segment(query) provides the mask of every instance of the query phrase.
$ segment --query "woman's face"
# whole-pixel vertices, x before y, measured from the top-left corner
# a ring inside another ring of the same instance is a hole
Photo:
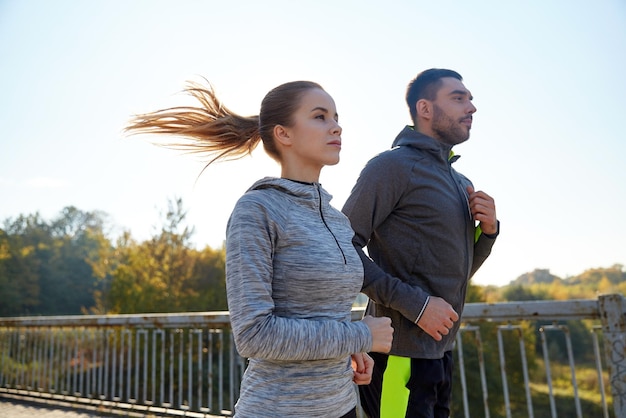
[[[302,95],[300,106],[292,117],[292,126],[286,129],[291,138],[290,145],[284,151],[288,156],[288,160],[296,164],[302,169],[319,171],[324,165],[334,165],[338,163],[341,149],[341,136],[342,130],[338,122],[338,116],[334,101],[330,95],[321,89],[311,89]]]

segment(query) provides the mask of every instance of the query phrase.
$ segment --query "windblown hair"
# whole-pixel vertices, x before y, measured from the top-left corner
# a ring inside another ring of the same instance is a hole
[[[187,151],[191,153],[211,156],[203,170],[217,160],[238,159],[251,153],[261,140],[269,156],[279,162],[281,157],[274,141],[273,130],[276,125],[293,126],[293,114],[298,110],[303,94],[310,89],[323,89],[319,84],[307,81],[295,81],[280,85],[268,92],[262,102],[259,115],[246,117],[239,115],[225,107],[216,95],[211,85],[207,81],[208,87],[189,81],[184,91],[194,97],[200,103],[200,107],[173,107],[135,116],[124,130],[131,134],[162,134],[182,137],[182,142],[163,144],[167,147]]]
[[[416,121],[416,104],[418,100],[425,99],[431,101],[436,99],[436,95],[442,84],[441,79],[447,77],[455,78],[462,81],[461,75],[453,70],[432,68],[424,71],[418,74],[408,85],[406,95],[406,102],[410,110],[411,120]]]

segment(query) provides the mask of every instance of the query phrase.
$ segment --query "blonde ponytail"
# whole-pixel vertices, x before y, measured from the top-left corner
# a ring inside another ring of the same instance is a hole
[[[227,109],[216,96],[212,86],[206,87],[190,81],[184,91],[192,96],[200,103],[201,107],[174,107],[135,116],[124,130],[130,134],[163,134],[181,137],[181,142],[164,144],[163,146],[184,150],[190,153],[212,155],[205,167],[220,159],[237,159],[249,154],[255,149],[259,141],[263,142],[264,149],[270,157],[279,162],[281,157],[273,137],[273,130],[276,125],[293,126],[293,116],[300,106],[301,99],[305,92],[312,89],[324,90],[319,84],[308,81],[293,81],[281,85],[268,92],[261,104],[261,108],[258,116],[243,117]]]
[[[219,159],[237,159],[249,154],[255,149],[261,139],[259,132],[259,116],[243,117],[225,107],[217,97],[212,87],[206,87],[194,82],[188,82],[184,91],[193,97],[200,103],[200,107],[174,107],[134,116],[124,131],[130,134],[162,134],[176,136],[181,138],[181,142],[161,144],[167,147],[186,151],[190,153],[211,156],[207,166]]]

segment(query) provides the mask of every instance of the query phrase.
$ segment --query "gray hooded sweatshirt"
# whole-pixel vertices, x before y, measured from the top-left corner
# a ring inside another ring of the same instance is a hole
[[[462,314],[469,279],[489,255],[496,238],[479,233],[471,216],[466,188],[471,182],[452,168],[452,163],[459,157],[451,157],[451,147],[407,127],[396,137],[391,149],[376,156],[366,164],[342,210],[349,218],[355,231],[355,244],[364,261],[365,273],[363,292],[370,297],[367,314],[391,317],[394,330],[394,338],[390,354],[406,357],[436,359],[452,349],[460,321],[456,322],[450,333],[437,342],[415,324],[422,313],[429,296],[438,296],[450,303],[458,314]],[[367,246],[370,259],[360,249]]]
[[[287,417],[340,417],[356,406],[356,395],[350,361],[350,354],[371,350],[371,333],[364,323],[351,321],[351,307],[362,286],[363,274],[362,262],[352,243],[353,232],[345,215],[330,205],[331,196],[317,183],[310,184],[277,178],[265,178],[255,183],[238,201],[228,222],[226,244],[226,285],[231,322],[236,346],[239,354],[250,359],[241,384],[240,397],[235,408],[236,418]]]

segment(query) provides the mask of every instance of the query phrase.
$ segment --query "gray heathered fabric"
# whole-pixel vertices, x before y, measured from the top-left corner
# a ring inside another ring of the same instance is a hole
[[[286,417],[303,417],[338,418],[356,406],[356,394],[350,364],[350,354],[371,350],[371,333],[363,322],[351,322],[351,306],[361,288],[363,276],[362,263],[352,244],[353,232],[345,215],[329,204],[331,197],[319,184],[305,184],[279,178],[265,178],[255,183],[238,201],[228,222],[226,244],[226,282],[230,315],[236,346],[242,356],[249,358],[235,412],[237,418]]]
[[[471,217],[466,189],[470,181],[451,167],[456,158],[450,159],[451,148],[406,126],[394,141],[393,148],[374,157],[366,164],[342,210],[350,218],[355,234],[355,244],[359,249],[367,245],[369,255],[375,263],[365,258],[364,293],[370,297],[367,314],[391,317],[394,330],[394,338],[390,354],[406,357],[437,359],[453,348],[456,333],[461,321],[457,321],[450,333],[437,342],[414,323],[429,295],[442,297],[461,315],[463,310],[467,286],[471,276],[488,256],[495,241],[483,235],[475,242],[475,224]]]

